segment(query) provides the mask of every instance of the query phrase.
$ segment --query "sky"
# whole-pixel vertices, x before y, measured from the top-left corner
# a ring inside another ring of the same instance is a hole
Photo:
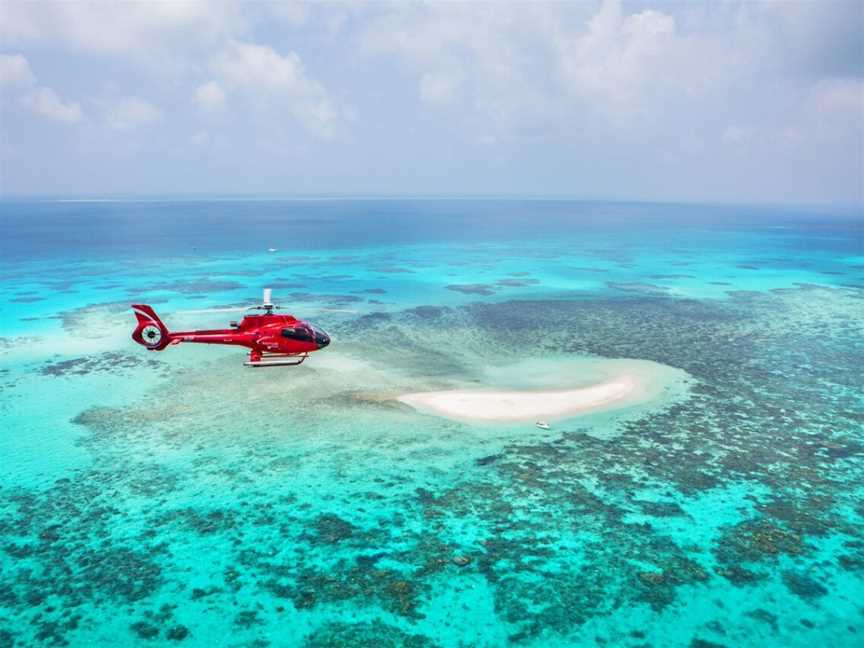
[[[822,0],[811,2],[485,2],[481,3],[179,2],[31,2],[0,0],[0,195],[316,194],[533,195],[599,199],[864,205],[864,1]]]

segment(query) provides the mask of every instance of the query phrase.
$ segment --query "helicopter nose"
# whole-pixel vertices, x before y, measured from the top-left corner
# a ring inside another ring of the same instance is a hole
[[[319,349],[326,347],[330,344],[330,339],[329,335],[322,331],[316,330],[315,333],[315,341]]]

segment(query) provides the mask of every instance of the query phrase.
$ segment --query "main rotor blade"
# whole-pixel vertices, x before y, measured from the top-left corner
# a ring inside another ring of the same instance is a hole
[[[181,313],[198,314],[209,313],[232,312],[239,312],[247,310],[255,306],[239,306],[237,307],[229,307],[221,308],[203,309],[179,310],[174,312]]]
[[[218,308],[204,309],[198,309],[178,310],[173,312],[185,314],[202,314],[211,313],[234,312],[240,312],[252,309],[260,308],[260,305],[256,305]],[[334,308],[314,306],[302,307],[303,312],[313,311],[320,312],[336,312],[357,314],[361,312],[360,310],[347,308]]]

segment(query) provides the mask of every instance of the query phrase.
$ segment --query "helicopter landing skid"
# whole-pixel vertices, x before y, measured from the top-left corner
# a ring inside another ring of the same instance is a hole
[[[297,355],[277,354],[272,354],[264,353],[257,359],[251,358],[244,363],[245,366],[252,367],[296,366],[302,364],[308,356],[308,354]]]

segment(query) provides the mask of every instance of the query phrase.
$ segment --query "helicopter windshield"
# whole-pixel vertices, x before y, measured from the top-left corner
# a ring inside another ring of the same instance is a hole
[[[292,327],[282,329],[281,335],[286,338],[301,341],[311,342],[314,338],[311,330],[302,326]]]

